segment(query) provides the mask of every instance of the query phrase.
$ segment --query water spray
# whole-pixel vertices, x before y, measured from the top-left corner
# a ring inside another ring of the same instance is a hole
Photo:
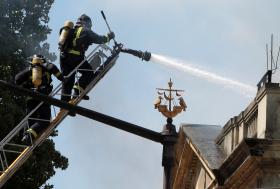
[[[164,65],[180,71],[186,72],[197,77],[199,77],[211,82],[222,85],[225,87],[233,89],[238,92],[245,96],[250,98],[254,96],[256,92],[256,88],[250,85],[245,84],[241,82],[221,76],[211,72],[200,69],[192,64],[188,63],[185,61],[180,60],[160,55],[154,54],[151,53],[147,51],[143,52],[144,51],[130,49],[126,48],[122,48],[121,51],[122,52],[130,54],[140,58],[146,61],[150,61]]]
[[[203,70],[197,67],[192,64],[185,61],[180,60],[160,55],[155,54],[151,54],[151,61],[157,63],[170,67],[179,71],[187,72],[188,73],[194,76],[202,78],[206,80],[214,83],[223,85],[224,87],[233,89],[233,90],[238,92],[244,96],[249,97],[251,97],[250,98],[254,96],[256,92],[256,87],[231,79],[224,77],[208,71]]]

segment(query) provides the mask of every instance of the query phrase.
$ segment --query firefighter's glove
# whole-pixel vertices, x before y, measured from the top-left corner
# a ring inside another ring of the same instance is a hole
[[[108,40],[109,41],[115,37],[115,36],[114,32],[110,32],[107,34]]]

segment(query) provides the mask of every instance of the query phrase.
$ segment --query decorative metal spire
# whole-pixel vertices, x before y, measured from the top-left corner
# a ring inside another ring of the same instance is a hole
[[[172,88],[173,83],[170,77],[170,81],[168,83],[169,88],[167,89],[161,88],[157,88],[158,94],[159,95],[155,101],[154,105],[155,109],[159,109],[157,110],[162,113],[165,117],[169,118],[173,118],[174,117],[181,112],[186,110],[187,106],[184,100],[181,96],[184,91],[185,90],[173,89]],[[174,93],[178,97],[177,101],[178,99],[179,104],[177,104],[175,99],[174,98]],[[173,108],[172,106],[173,104]]]

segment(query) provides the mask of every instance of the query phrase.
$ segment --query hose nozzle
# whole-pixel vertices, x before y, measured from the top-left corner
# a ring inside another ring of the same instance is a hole
[[[143,60],[148,61],[151,59],[151,53],[147,51],[143,52],[139,50],[138,51],[136,50],[124,48],[120,51],[122,52],[130,54],[140,58]]]
[[[142,60],[149,61],[151,58],[151,53],[147,51],[143,52],[141,52],[142,54],[142,58],[141,56]]]

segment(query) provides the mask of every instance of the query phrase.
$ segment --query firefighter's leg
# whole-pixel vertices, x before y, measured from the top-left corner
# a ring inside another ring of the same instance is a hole
[[[39,115],[43,112],[41,111],[46,111],[43,106],[45,105],[43,104],[30,116],[28,122],[28,126],[25,131],[22,139],[22,143],[27,145],[31,145],[31,141],[37,138],[39,132],[35,129],[33,128],[36,128],[40,126],[40,121],[37,119],[43,119],[39,117],[41,116]],[[41,102],[33,99],[31,99],[27,101],[27,113],[29,113],[35,109],[40,103]]]
[[[61,100],[68,102],[69,102],[71,98],[71,94],[72,90],[75,80],[75,75],[73,75],[69,77],[67,81],[62,84],[62,91]]]
[[[68,77],[67,81],[62,84],[62,93],[61,100],[63,100],[69,102],[71,99],[72,88],[73,88],[75,80],[75,75],[76,73],[71,74],[73,75],[69,75],[83,59],[83,57],[78,56],[70,54],[66,55],[68,56],[63,57],[62,56],[60,60],[61,70],[63,75]],[[76,114],[73,112],[69,111],[68,114],[69,115],[74,117]]]
[[[40,108],[38,114],[39,112],[39,119],[36,123],[38,124],[35,124],[31,127],[33,131],[35,131],[37,135],[39,135],[49,126],[51,117],[51,109],[50,105],[44,103]]]
[[[75,74],[72,74],[67,80],[66,82],[62,83],[62,91],[61,100],[68,102],[71,98],[71,94],[72,90],[75,80]],[[60,59],[60,63],[61,69],[63,76],[68,76],[72,71],[75,67],[75,61],[74,63],[70,56],[65,56],[67,57],[61,57]]]
[[[92,80],[93,80],[94,76],[93,70],[89,63],[87,61],[81,66],[81,70],[79,71],[81,74],[82,75],[79,80],[75,83],[74,88],[75,95],[79,95],[88,85]],[[83,98],[83,99],[88,100],[89,98],[89,97],[85,95]]]

